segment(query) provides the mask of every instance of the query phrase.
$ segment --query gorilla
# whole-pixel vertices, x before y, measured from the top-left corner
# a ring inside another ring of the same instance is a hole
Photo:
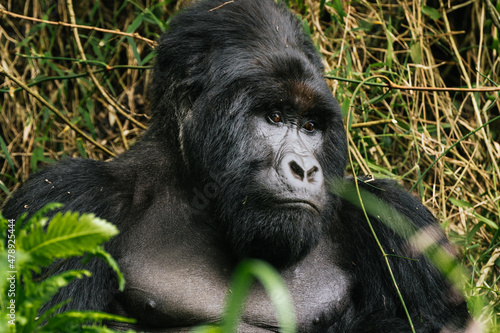
[[[94,309],[137,318],[137,324],[110,324],[117,329],[132,329],[151,332],[185,332],[198,324],[217,322],[221,317],[232,271],[242,258],[259,258],[272,264],[279,272],[291,293],[299,332],[411,332],[411,327],[372,229],[388,256],[391,268],[417,332],[463,332],[470,319],[464,299],[412,242],[420,231],[445,248],[451,247],[431,213],[416,199],[388,180],[370,181],[345,177],[347,146],[341,111],[324,79],[322,61],[309,37],[303,31],[300,21],[283,5],[270,0],[209,0],[199,2],[172,19],[169,31],[160,38],[152,79],[151,97],[152,121],[143,138],[124,154],[108,162],[76,158],[63,160],[36,173],[13,195],[4,208],[4,217],[15,218],[26,212],[30,215],[48,202],[62,202],[65,210],[92,213],[117,225],[121,233],[105,246],[118,263],[127,281],[124,292],[119,292],[113,272],[99,259],[88,261],[85,267],[93,272],[92,278],[75,281],[61,291],[52,302],[72,299],[63,309]],[[279,331],[274,309],[262,287],[255,286],[248,297],[239,332]],[[363,194],[378,199],[379,212],[369,212],[370,225],[356,195],[348,195],[357,181]],[[82,266],[79,258],[61,264],[60,271]],[[396,230],[408,220],[411,233]],[[385,215],[396,217],[388,224],[383,221]]]

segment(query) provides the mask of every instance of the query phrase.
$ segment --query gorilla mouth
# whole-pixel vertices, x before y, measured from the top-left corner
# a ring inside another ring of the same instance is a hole
[[[320,210],[317,205],[313,202],[306,200],[297,199],[293,199],[291,200],[284,200],[280,201],[277,203],[278,205],[293,208],[297,208],[311,210],[315,212],[315,213],[319,215],[320,214]]]

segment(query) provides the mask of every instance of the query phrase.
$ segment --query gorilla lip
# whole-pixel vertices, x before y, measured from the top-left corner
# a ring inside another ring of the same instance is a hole
[[[278,202],[278,205],[297,207],[311,210],[312,209],[315,213],[320,214],[320,210],[317,205],[310,201],[306,200],[297,199],[294,199],[290,200],[282,200]]]

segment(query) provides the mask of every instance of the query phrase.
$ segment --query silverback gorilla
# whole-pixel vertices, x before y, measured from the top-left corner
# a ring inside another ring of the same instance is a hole
[[[48,202],[62,202],[65,210],[93,213],[117,225],[121,233],[106,246],[117,261],[127,281],[124,292],[118,292],[114,275],[101,260],[88,261],[86,268],[93,272],[93,278],[75,281],[59,293],[54,302],[73,298],[66,308],[103,310],[139,319],[136,325],[122,324],[114,328],[161,332],[186,331],[198,324],[217,321],[221,314],[232,271],[239,259],[251,257],[267,260],[278,269],[292,295],[299,332],[407,332],[411,329],[381,253],[360,207],[331,190],[336,179],[352,185],[354,179],[344,178],[347,146],[340,108],[324,80],[321,61],[310,39],[302,30],[300,22],[282,5],[269,0],[209,0],[198,3],[171,20],[171,29],[159,40],[151,93],[152,121],[142,140],[124,154],[109,162],[81,159],[66,159],[35,174],[8,202],[3,213],[7,218],[14,218],[25,212],[32,213]],[[370,216],[371,222],[384,249],[393,255],[389,260],[417,332],[454,332],[463,330],[470,318],[464,301],[426,258],[412,247],[408,240],[388,227],[376,216]],[[360,181],[361,187],[395,210],[419,230],[433,229],[436,243],[449,246],[432,215],[421,203],[389,181]],[[274,310],[263,289],[255,287],[250,294],[241,323],[241,332],[279,331]],[[63,263],[62,270],[81,266],[81,259]]]

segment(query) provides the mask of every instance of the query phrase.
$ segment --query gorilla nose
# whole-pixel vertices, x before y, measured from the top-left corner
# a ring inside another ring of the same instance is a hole
[[[305,177],[308,182],[314,182],[315,180],[314,178],[318,170],[319,170],[317,166],[312,166],[307,172],[305,171],[303,166],[299,165],[295,160],[293,160],[289,162],[289,166],[291,171],[291,174],[297,179],[303,182]]]
[[[287,182],[292,185],[299,187],[321,187],[323,182],[323,177],[321,168],[317,160],[312,155],[308,156],[302,156],[294,154],[289,154],[284,157],[281,163],[283,175]]]

